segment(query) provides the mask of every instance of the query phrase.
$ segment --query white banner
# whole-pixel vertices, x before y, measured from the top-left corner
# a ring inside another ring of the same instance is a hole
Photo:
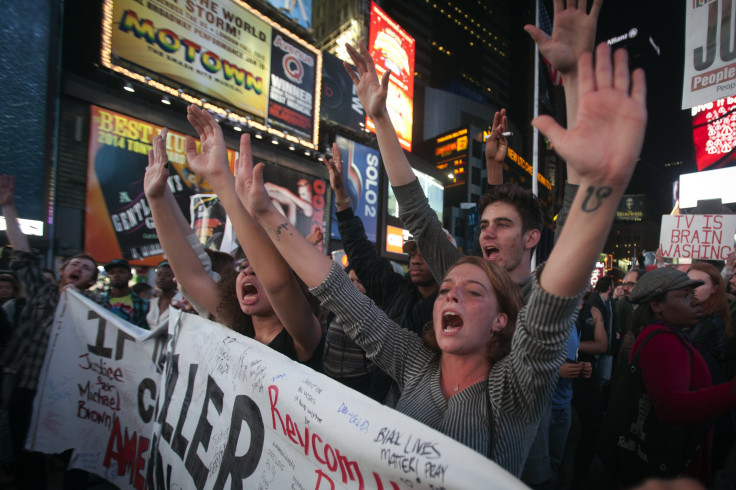
[[[736,231],[736,215],[663,215],[662,220],[660,238],[660,247],[664,257],[712,260],[725,260],[734,251],[734,235]]]
[[[336,489],[475,488],[526,489],[521,482],[478,453],[408,417],[375,402],[253,340],[200,317],[175,311],[170,317],[168,350],[162,378],[156,378],[156,344],[149,341],[129,342],[130,328],[117,327],[125,334],[114,334],[108,314],[102,342],[96,328],[105,312],[73,295],[66,307],[60,306],[47,362],[45,388],[33,423],[33,448],[51,453],[76,445],[53,443],[58,439],[77,443],[76,466],[100,474],[122,488],[241,489]],[[120,412],[105,419],[111,424],[78,419],[79,402],[91,403],[80,395],[91,370],[83,370],[87,359],[114,378],[119,369]],[[92,356],[88,349],[102,345],[111,357]],[[76,340],[61,350],[62,337]],[[161,394],[153,412],[152,393]],[[133,356],[133,346],[141,347],[141,357]],[[87,332],[81,337],[63,329]],[[116,435],[115,421],[119,421],[121,438]],[[159,379],[153,386],[141,381]]]
[[[686,17],[685,63],[683,89],[682,109],[687,109],[713,101],[736,93],[736,36],[732,1],[716,0],[685,0]]]
[[[166,332],[149,332],[123,320],[76,292],[68,291],[63,296],[57,309],[46,358],[39,378],[38,393],[34,401],[33,417],[26,445],[35,452],[56,453],[75,448],[69,465],[101,476],[121,488],[144,489],[156,399],[161,375],[156,367],[165,351]]]

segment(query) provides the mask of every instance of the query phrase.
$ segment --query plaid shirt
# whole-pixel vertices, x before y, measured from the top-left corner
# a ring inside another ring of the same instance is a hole
[[[11,338],[6,347],[2,362],[4,368],[17,372],[17,387],[36,390],[38,378],[47,350],[50,332],[56,308],[59,301],[59,288],[44,277],[39,262],[39,256],[33,253],[15,251],[15,259],[10,265],[25,290],[27,298],[26,304],[21,312]],[[106,307],[107,303],[99,295],[87,290],[82,292],[86,297]]]
[[[148,330],[150,329],[146,319],[146,316],[149,310],[149,300],[140,297],[136,292],[131,290],[129,294],[131,295],[133,306],[133,312],[132,316],[123,313],[118,310],[113,310],[114,313],[121,318],[141,328]],[[105,302],[105,307],[110,309],[110,291],[109,289],[100,296]]]

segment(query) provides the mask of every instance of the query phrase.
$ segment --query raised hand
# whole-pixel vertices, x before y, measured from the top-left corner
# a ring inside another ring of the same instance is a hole
[[[153,137],[153,149],[148,151],[148,165],[146,169],[144,180],[144,192],[147,198],[151,199],[156,198],[163,197],[165,193],[169,174],[169,165],[166,149],[166,139],[168,131],[167,128],[162,128],[161,133]]]
[[[493,163],[502,165],[507,154],[508,144],[507,140],[503,133],[508,131],[508,126],[505,108],[500,111],[495,113],[491,133],[486,142],[485,155],[487,165]]]
[[[6,174],[2,174],[0,177],[0,206],[5,206],[14,204],[14,200],[15,196],[14,192],[15,186],[15,181],[14,176]]]
[[[201,143],[202,153],[198,155],[195,140],[190,136],[186,136],[186,154],[190,167],[201,177],[209,181],[229,174],[227,152],[221,128],[213,116],[208,112],[195,105],[190,105],[187,109],[187,118],[198,134]]]
[[[386,105],[389,78],[391,73],[388,69],[383,75],[379,83],[374,61],[365,45],[361,42],[360,47],[360,54],[350,43],[345,46],[354,65],[353,67],[344,61],[344,66],[356,87],[357,93],[360,100],[369,117],[376,119],[388,116]]]
[[[538,46],[543,56],[557,69],[564,75],[575,72],[578,60],[583,53],[592,52],[594,46],[597,21],[603,0],[594,0],[590,13],[586,13],[587,0],[567,0],[567,7],[564,7],[564,0],[554,0],[553,27],[551,37],[534,25],[526,25],[524,29],[528,32]]]
[[[569,130],[562,129],[550,116],[539,116],[532,124],[548,137],[558,152],[581,177],[598,182],[603,182],[608,186],[626,186],[632,174],[643,143],[647,118],[645,77],[642,69],[636,69],[630,78],[628,66],[628,56],[625,50],[616,51],[612,68],[610,48],[605,42],[597,47],[595,71],[593,67],[592,55],[588,53],[582,55],[578,67],[580,98],[575,125]]]
[[[329,180],[332,188],[336,195],[337,200],[341,200],[347,197],[343,177],[343,169],[341,157],[337,143],[333,143],[332,150],[333,158],[325,159],[324,163],[329,173]]]
[[[241,136],[239,152],[239,156],[235,166],[235,185],[236,191],[241,202],[247,211],[256,219],[258,214],[272,210],[277,212],[271,201],[263,181],[263,174],[264,164],[260,163],[253,167],[249,133]]]

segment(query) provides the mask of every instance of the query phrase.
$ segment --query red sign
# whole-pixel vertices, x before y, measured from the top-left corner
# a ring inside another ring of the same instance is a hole
[[[729,97],[713,102],[692,108],[693,120],[693,142],[695,147],[697,167],[699,171],[711,168],[720,168],[725,164],[736,160],[732,152],[736,147],[736,97]]]
[[[413,116],[413,95],[414,73],[415,40],[373,2],[371,2],[370,30],[369,39],[369,51],[375,62],[377,74],[379,78],[389,69],[392,73],[389,83],[387,103],[387,108],[402,147],[411,152]],[[373,121],[366,117],[366,127],[375,133]]]

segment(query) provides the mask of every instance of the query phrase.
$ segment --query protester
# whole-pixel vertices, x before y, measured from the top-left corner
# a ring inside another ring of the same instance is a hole
[[[183,297],[177,290],[177,284],[171,267],[167,261],[162,261],[156,267],[155,283],[158,294],[152,299],[146,319],[150,329],[154,329],[160,326],[168,325],[169,311],[170,307],[174,306],[176,301],[181,301]]]
[[[149,307],[149,301],[139,296],[135,291],[131,290],[129,284],[132,278],[132,270],[130,265],[125,259],[114,259],[105,266],[105,270],[108,276],[110,282],[110,286],[102,295],[104,299],[108,302],[110,311],[119,317],[141,328],[148,329],[149,327],[146,321],[146,317]]]
[[[95,261],[90,255],[80,254],[66,259],[61,267],[59,285],[53,284],[44,277],[39,261],[40,257],[31,251],[27,238],[21,231],[14,200],[15,179],[3,173],[0,177],[0,206],[5,217],[7,237],[13,248],[14,256],[11,268],[27,293],[27,301],[20,313],[2,359],[4,393],[11,393],[7,403],[13,453],[17,456],[11,471],[19,488],[46,488],[45,460],[42,454],[24,451],[24,446],[31,419],[33,400],[37,391],[39,374],[45,357],[54,315],[61,293],[68,288],[80,291],[88,298],[107,306],[106,301],[86,289],[95,283],[98,272]]]
[[[395,272],[389,260],[379,256],[373,244],[367,239],[361,219],[353,213],[349,196],[344,186],[342,160],[337,144],[332,145],[333,158],[326,161],[330,183],[335,193],[338,227],[351,270],[364,288],[364,293],[370,298],[393,320],[402,327],[421,335],[425,324],[431,320],[432,306],[436,297],[438,286],[414,241],[408,241],[403,246],[404,252],[409,254],[410,261],[408,277]],[[398,397],[398,388],[389,376],[379,369],[372,369],[372,381],[364,393],[376,400],[394,407]]]
[[[154,297],[154,288],[150,284],[142,282],[138,282],[131,286],[131,291],[135,292],[138,296],[144,299],[149,301],[149,310],[150,308],[150,302]]]
[[[1,272],[0,275],[0,306],[2,306],[8,301],[18,298],[20,294],[20,287],[15,277],[11,273]]]
[[[293,359],[318,368],[321,361],[321,328],[299,283],[261,228],[255,223],[242,206],[235,192],[236,182],[229,170],[225,145],[220,126],[209,113],[191,105],[188,109],[188,118],[199,135],[203,152],[198,155],[194,139],[188,136],[186,143],[187,158],[192,169],[213,187],[230,218],[235,232],[247,257],[240,257],[218,285],[208,274],[192,248],[181,245],[188,240],[184,230],[188,228],[168,188],[169,167],[165,144],[167,130],[154,137],[153,149],[149,153],[149,162],[144,183],[144,189],[150,205],[161,244],[178,281],[193,299],[226,326],[269,346]],[[241,140],[238,168],[251,160],[249,135],[245,135]]]
[[[694,327],[688,331],[691,337],[697,342],[703,346],[718,364],[722,371],[725,352],[726,337],[733,337],[733,332],[731,322],[732,321],[726,296],[724,281],[716,267],[706,262],[695,262],[689,268],[687,274],[690,279],[702,281],[702,285],[695,288],[693,293],[695,298],[702,308],[702,316]]]
[[[693,289],[703,284],[703,281],[690,279],[688,275],[674,268],[667,267],[650,270],[638,282],[631,294],[632,301],[639,305],[632,318],[639,333],[633,346],[632,355],[650,334],[657,331],[664,332],[649,339],[639,352],[639,364],[646,390],[651,400],[656,415],[664,424],[708,428],[708,423],[736,406],[736,380],[713,385],[711,373],[706,360],[693,340],[685,331],[696,325],[702,315],[702,307],[693,293]],[[691,447],[694,455],[682,474],[697,478],[706,485],[711,481],[711,451],[713,432],[711,427],[699,448]]]
[[[366,350],[371,358],[398,381],[403,391],[397,409],[439,430],[490,457],[513,474],[519,475],[541,415],[548,405],[570,333],[572,319],[592,265],[609,230],[616,207],[632,173],[643,139],[646,117],[643,71],[634,72],[632,96],[630,92],[626,51],[615,53],[615,77],[611,76],[610,48],[603,43],[598,49],[598,63],[594,74],[591,55],[582,55],[580,65],[581,96],[579,118],[574,130],[566,131],[545,115],[533,121],[553,142],[562,156],[579,171],[587,195],[575,197],[568,224],[545,266],[532,281],[532,294],[516,325],[517,308],[521,298],[510,277],[500,266],[476,257],[465,258],[448,271],[433,310],[433,327],[427,338],[436,340],[439,350],[423,345],[419,337],[395,325],[368,299],[359,294],[335,264],[310,246],[271,205],[262,183],[263,166],[259,163],[248,180],[246,198],[248,210],[259,220],[282,255],[329,309],[335,312],[349,334]],[[357,66],[350,73],[369,114],[374,120],[384,161],[399,173],[389,172],[407,184],[416,178],[408,165],[397,165],[393,160],[404,158],[385,105],[389,73],[379,83],[372,60],[365,46],[361,46],[362,57],[353,49],[349,50]],[[431,393],[443,393],[439,401]],[[509,343],[513,328],[517,331]]]

